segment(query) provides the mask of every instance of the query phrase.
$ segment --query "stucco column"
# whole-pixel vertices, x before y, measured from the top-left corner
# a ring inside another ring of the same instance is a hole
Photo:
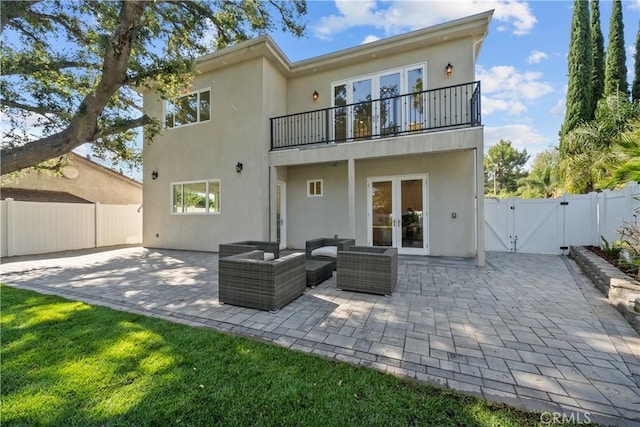
[[[355,225],[356,221],[355,206],[355,162],[353,158],[350,158],[347,160],[348,164],[348,171],[347,169],[348,176],[348,223],[349,237],[355,239],[356,231]]]
[[[475,148],[476,178],[476,217],[477,253],[477,266],[484,267],[486,263],[485,244],[485,224],[484,213],[485,209],[484,192],[484,173],[483,150],[483,143],[480,148]]]
[[[269,216],[268,220],[269,228],[269,241],[277,241],[277,224],[275,223],[277,216],[276,212],[277,208],[276,203],[277,203],[276,196],[277,170],[277,167],[273,166],[269,166]]]

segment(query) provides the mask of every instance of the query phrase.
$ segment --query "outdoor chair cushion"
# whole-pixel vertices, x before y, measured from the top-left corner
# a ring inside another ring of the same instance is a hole
[[[338,248],[337,246],[322,246],[311,251],[311,255],[315,257],[318,256],[325,256],[335,258],[337,258],[337,254]]]
[[[264,260],[267,261],[275,259],[275,254],[271,252],[264,252]]]

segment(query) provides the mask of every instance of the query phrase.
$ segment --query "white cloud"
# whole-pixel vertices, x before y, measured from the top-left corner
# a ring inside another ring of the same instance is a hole
[[[519,115],[527,111],[526,102],[535,100],[554,91],[552,85],[547,82],[541,81],[542,73],[536,72],[521,72],[512,66],[497,66],[487,69],[481,66],[476,67],[476,78],[481,81],[483,97],[482,102],[483,114],[488,115],[498,112],[503,111],[510,115]]]
[[[330,39],[335,35],[354,27],[367,26],[382,29],[387,36],[410,30],[429,26],[489,10],[494,9],[494,20],[499,21],[499,26],[518,35],[528,34],[536,24],[537,20],[530,8],[528,3],[515,0],[489,0],[485,1],[467,0],[445,1],[403,1],[399,0],[385,1],[365,0],[361,1],[343,0],[335,0],[335,5],[339,13],[322,17],[317,25],[312,28],[316,36],[322,39]]]
[[[320,18],[320,23],[314,29],[316,36],[322,39],[329,39],[332,35],[342,32],[351,27],[364,26],[376,21],[380,18],[376,16],[374,9],[377,6],[374,0],[356,1],[336,0],[335,5],[339,12],[339,15],[331,15]]]
[[[544,52],[540,51],[532,51],[529,57],[528,58],[528,63],[531,64],[536,64],[540,63],[543,59],[548,59],[548,54]]]
[[[513,116],[522,114],[526,112],[527,108],[522,102],[518,101],[508,100],[504,100],[492,98],[488,98],[483,96],[481,101],[482,107],[482,114],[487,116],[497,112],[505,112],[509,115]]]
[[[369,43],[374,42],[380,39],[381,38],[374,35],[369,35],[365,37],[361,44],[365,44]]]
[[[526,148],[529,153],[537,151],[542,148],[545,148],[552,143],[548,138],[539,133],[537,129],[530,125],[526,124],[513,124],[499,127],[485,127],[484,131],[485,149],[498,143],[500,139],[512,142],[512,145],[520,150]]]

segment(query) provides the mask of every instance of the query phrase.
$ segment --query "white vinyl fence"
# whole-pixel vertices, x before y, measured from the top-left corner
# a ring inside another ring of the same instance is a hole
[[[619,238],[618,231],[623,222],[637,222],[640,206],[640,184],[633,182],[627,184],[622,190],[614,191],[606,190],[600,193],[591,193],[584,195],[566,195],[553,199],[530,199],[510,198],[501,200],[489,198],[485,198],[485,247],[487,251],[504,251],[534,253],[561,254],[567,251],[569,246],[601,245],[603,236],[610,243]]]
[[[142,212],[139,205],[112,205],[67,203],[25,202],[9,199],[0,202],[0,257],[25,255],[126,244],[140,244],[142,240]]]

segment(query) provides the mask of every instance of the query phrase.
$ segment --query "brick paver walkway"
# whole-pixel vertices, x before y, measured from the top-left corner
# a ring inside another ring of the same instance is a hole
[[[615,425],[640,425],[640,337],[615,309],[611,307],[572,261],[560,256],[504,253],[488,253],[486,268],[478,268],[461,260],[400,257],[398,288],[390,298],[335,290],[335,275],[275,314],[218,303],[217,255],[210,253],[137,248],[4,260],[1,281],[9,285],[182,322],[257,337],[285,347],[371,367],[391,373],[441,385],[532,410],[556,412],[575,420],[592,420]]]

